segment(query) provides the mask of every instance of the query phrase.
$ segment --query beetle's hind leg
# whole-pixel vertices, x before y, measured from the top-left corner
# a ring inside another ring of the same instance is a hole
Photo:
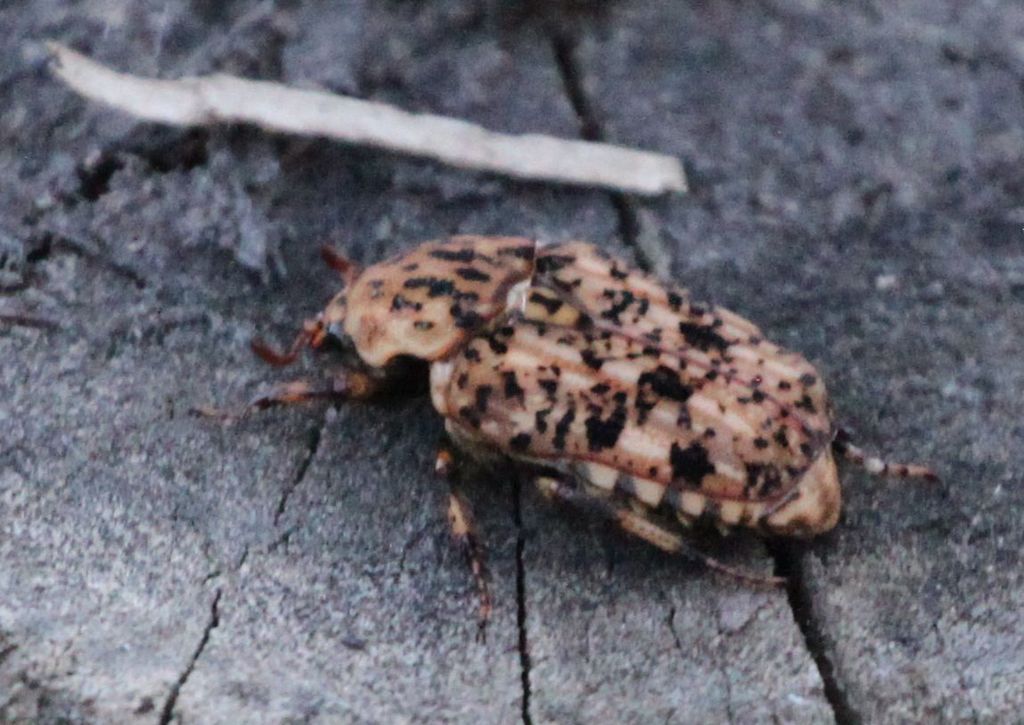
[[[641,539],[670,554],[679,554],[698,561],[710,569],[748,583],[763,585],[781,585],[786,583],[785,578],[755,574],[731,567],[700,551],[689,543],[680,535],[654,520],[649,515],[637,511],[626,504],[590,494],[574,482],[548,476],[542,476],[535,479],[536,485],[546,497],[596,513],[618,524],[624,531]]]
[[[486,551],[480,539],[470,505],[463,495],[457,489],[456,484],[454,454],[448,444],[442,444],[439,448],[435,465],[435,474],[449,482],[448,520],[452,537],[455,542],[464,553],[470,566],[479,598],[477,639],[481,642],[485,640],[486,630],[492,611],[492,601],[490,587],[490,576],[486,564]]]
[[[227,410],[209,407],[199,407],[191,409],[191,414],[233,422],[239,420],[257,411],[277,406],[300,404],[320,400],[337,401],[356,400],[370,398],[380,387],[379,381],[365,372],[346,370],[320,381],[298,380],[275,384],[264,390],[251,399],[247,405],[237,410]]]
[[[922,478],[929,481],[939,481],[938,476],[933,470],[925,466],[889,462],[877,457],[869,455],[862,449],[852,443],[849,435],[844,429],[839,429],[832,444],[834,450],[836,454],[861,467],[873,475],[902,478]]]

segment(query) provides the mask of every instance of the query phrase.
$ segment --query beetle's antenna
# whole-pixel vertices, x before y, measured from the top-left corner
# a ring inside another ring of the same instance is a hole
[[[929,481],[936,482],[940,480],[937,474],[929,467],[913,464],[892,463],[868,454],[861,448],[853,444],[847,431],[839,429],[832,443],[833,449],[836,454],[861,467],[873,475],[902,478],[922,478]]]
[[[339,251],[328,245],[321,246],[321,256],[325,263],[332,269],[339,273],[345,283],[346,287],[351,285],[360,272],[359,265],[343,255]]]

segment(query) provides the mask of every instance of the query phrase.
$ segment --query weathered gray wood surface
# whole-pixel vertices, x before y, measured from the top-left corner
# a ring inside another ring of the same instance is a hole
[[[697,722],[1007,721],[1024,707],[1022,400],[1024,396],[1024,214],[1023,11],[1017,3],[968,3],[666,2],[501,10],[482,3],[48,2],[5,3],[0,24],[0,313],[27,312],[59,320],[59,331],[0,324],[0,720],[100,722],[372,721]],[[713,548],[730,562],[793,575],[791,592],[750,591],[549,507],[500,473],[471,475],[467,483],[490,547],[498,603],[486,646],[474,642],[474,595],[463,561],[446,541],[443,491],[429,473],[439,423],[424,400],[269,413],[227,429],[185,415],[191,405],[239,400],[279,374],[253,360],[246,343],[255,331],[284,340],[334,289],[315,252],[328,239],[366,262],[406,244],[453,231],[583,238],[633,252],[704,295],[753,317],[776,339],[805,352],[827,372],[841,420],[868,446],[891,456],[934,462],[946,480],[942,489],[883,483],[846,471],[847,510],[838,531],[808,545],[770,547],[745,537]],[[241,128],[192,133],[155,129],[81,102],[49,79],[44,66],[44,38],[58,38],[128,71],[172,76],[215,69],[328,88],[471,119],[499,130],[594,135],[681,155],[688,165],[693,195],[644,205],[603,194],[507,182],[313,140],[272,137]]]

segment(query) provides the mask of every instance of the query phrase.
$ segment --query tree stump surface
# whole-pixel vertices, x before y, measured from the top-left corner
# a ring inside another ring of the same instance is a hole
[[[0,720],[44,722],[996,722],[1017,718],[1024,707],[1023,425],[1024,369],[1024,9],[1013,3],[806,1],[571,4],[560,10],[482,2],[220,3],[215,2],[8,2],[0,15],[0,226],[0,314],[43,317],[57,326],[0,325]],[[870,451],[936,466],[943,485],[879,481],[844,467],[844,517],[834,532],[808,543],[768,543],[743,535],[707,546],[732,565],[790,576],[789,590],[754,590],[638,544],[594,521],[551,507],[508,472],[468,469],[464,481],[489,549],[496,605],[486,644],[475,642],[475,596],[466,564],[447,538],[444,487],[431,473],[441,422],[424,397],[270,411],[229,426],[189,416],[192,406],[239,404],[267,383],[317,371],[314,360],[284,373],[266,368],[247,348],[254,334],[284,342],[338,287],[316,252],[327,241],[365,264],[418,241],[455,233],[516,234],[554,241],[580,237],[645,261],[660,274],[756,321],[773,340],[806,354],[827,378],[839,420]],[[58,39],[124,71],[167,77],[222,71],[396,103],[406,109],[459,116],[501,131],[595,138],[679,155],[687,166],[692,193],[650,201],[470,174],[374,151],[232,127],[188,131],[145,124],[82,101],[46,71],[46,39]]]

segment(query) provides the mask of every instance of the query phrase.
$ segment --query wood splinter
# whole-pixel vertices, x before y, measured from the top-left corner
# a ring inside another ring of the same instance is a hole
[[[431,114],[410,113],[394,106],[325,92],[298,89],[271,82],[250,80],[222,74],[169,80],[145,78],[117,72],[55,41],[46,43],[53,57],[53,72],[76,92],[145,120],[183,126],[219,123],[252,123],[269,130],[311,136],[323,136],[347,142],[433,159],[459,168],[486,171],[517,178],[603,188],[651,196],[671,192],[686,192],[686,182],[681,163],[677,157],[597,142],[563,139],[541,134],[514,135],[494,132],[460,119]]]

